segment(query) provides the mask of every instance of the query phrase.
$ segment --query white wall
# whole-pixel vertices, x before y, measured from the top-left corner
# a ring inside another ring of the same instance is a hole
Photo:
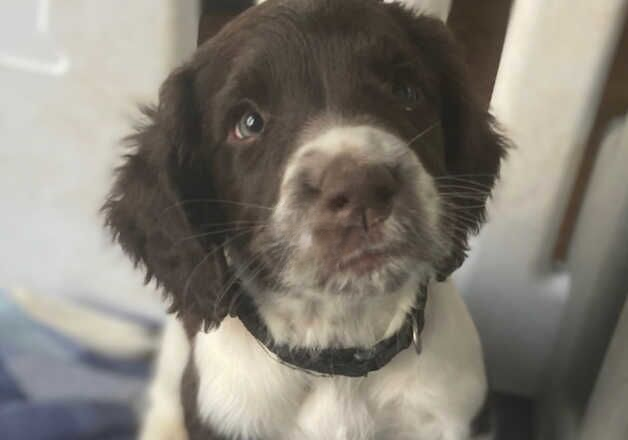
[[[580,440],[625,440],[628,436],[628,398],[628,352],[626,348],[628,344],[628,303],[625,303],[602,368],[583,421]]]
[[[574,178],[582,148],[590,127],[609,60],[623,17],[624,0],[519,0],[514,3],[491,106],[516,146],[503,167],[503,177],[490,209],[490,221],[474,244],[472,255],[456,276],[479,327],[488,360],[492,382],[500,389],[534,396],[541,388],[549,355],[553,349],[563,310],[569,290],[569,272],[551,266],[550,255],[567,201],[568,191]]]
[[[628,280],[628,188],[626,177],[628,166],[628,116],[623,116],[612,122],[600,150],[577,224],[567,266],[572,275],[572,284],[568,301],[563,311],[557,339],[548,367],[548,376],[543,388],[540,401],[540,440],[570,440],[576,438],[588,401],[621,310],[626,300]],[[626,395],[612,395],[621,392],[620,387],[612,391],[606,383],[606,390],[591,404],[599,414],[591,417],[600,419],[600,405],[609,406],[611,400],[617,406]],[[612,380],[617,386],[623,376],[620,372],[613,372],[610,377],[601,378],[602,382]],[[601,420],[590,420],[599,432]],[[599,436],[605,440],[615,438],[609,432],[609,436]],[[608,424],[614,423],[609,412]],[[599,402],[602,397],[608,402]]]
[[[80,295],[132,306],[139,310],[161,311],[157,296],[141,288],[142,277],[103,232],[98,210],[110,185],[112,169],[122,151],[119,140],[126,134],[137,115],[135,103],[154,101],[160,83],[172,67],[194,47],[197,26],[195,1],[165,0],[69,0],[50,2],[42,0],[0,2],[0,85],[0,265],[0,287],[22,286],[46,294]]]

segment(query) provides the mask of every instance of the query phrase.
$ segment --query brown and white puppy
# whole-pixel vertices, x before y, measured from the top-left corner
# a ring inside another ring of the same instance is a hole
[[[105,210],[108,223],[124,248],[162,286],[179,320],[172,318],[167,327],[142,434],[144,439],[206,438],[211,439],[467,439],[487,392],[480,340],[464,304],[447,277],[464,260],[468,235],[477,231],[484,217],[485,204],[496,178],[506,144],[493,128],[493,119],[475,100],[458,50],[443,23],[376,0],[270,0],[243,13],[198,49],[192,59],[173,73],[163,85],[158,106],[146,110],[147,123],[130,138],[134,148],[121,169]],[[275,342],[296,348],[370,347],[399,330],[414,304],[418,287],[430,283],[420,355],[411,347],[396,355],[387,365],[365,377],[319,376],[278,362],[244,327],[238,318],[230,316],[243,289],[250,296]]]

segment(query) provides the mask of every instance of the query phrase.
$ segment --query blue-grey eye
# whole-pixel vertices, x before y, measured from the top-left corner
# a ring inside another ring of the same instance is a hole
[[[248,111],[238,121],[233,129],[233,133],[236,139],[241,140],[245,140],[257,136],[262,133],[265,125],[263,117],[257,112],[253,111]]]

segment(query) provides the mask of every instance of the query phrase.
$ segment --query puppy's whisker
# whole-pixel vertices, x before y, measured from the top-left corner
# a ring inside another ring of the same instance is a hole
[[[498,173],[488,173],[484,174],[480,173],[471,173],[469,174],[449,174],[441,176],[436,177],[435,179],[441,179],[462,178],[484,177],[494,177],[492,178],[498,177]]]
[[[457,189],[461,190],[465,192],[482,194],[487,195],[492,193],[492,191],[481,188],[458,184],[439,184],[438,187],[441,190],[446,190]]]
[[[201,223],[199,227],[210,227],[227,226],[250,225],[266,224],[268,222],[264,220],[249,220],[251,221],[243,220],[238,220],[234,221],[223,222],[213,223]]]
[[[458,220],[462,222],[462,221],[466,221],[470,224],[474,224],[477,223],[477,217],[470,213],[465,209],[457,210],[455,205],[453,205],[449,208],[448,212],[444,213],[440,216],[441,220],[446,221],[452,219]],[[481,204],[480,207],[484,207]]]
[[[227,281],[223,287],[221,292],[214,304],[215,304],[214,312],[216,312],[218,305],[220,305],[233,286],[240,280],[242,279],[249,267],[253,265],[257,259],[257,256],[254,255],[243,267],[239,266],[233,268],[231,277]],[[231,308],[235,301],[232,301],[229,307]],[[228,311],[231,312],[231,310]]]
[[[471,198],[467,199],[460,199],[460,203],[451,201],[443,202],[442,206],[450,210],[455,211],[465,210],[474,211],[479,210],[477,209],[483,210],[485,207],[484,200],[480,200]]]
[[[470,232],[469,228],[453,223],[451,223],[447,224],[445,221],[444,227],[445,225],[446,227],[444,230],[445,234],[448,231],[453,231],[461,233],[465,235],[466,235]]]
[[[265,256],[277,250],[278,246],[271,246],[269,248],[257,251],[252,254],[246,263],[242,264],[236,265],[229,280],[225,284],[215,304],[217,305],[221,303],[224,298],[238,281],[245,280],[254,281],[260,273],[264,270],[264,266],[260,264],[258,268],[253,271],[249,270]],[[236,297],[230,303],[230,308],[229,313],[232,312],[231,307],[238,302]],[[237,295],[241,295],[243,292],[236,292]]]
[[[239,227],[235,227],[212,231],[196,234],[181,238],[172,245],[177,246],[186,241],[201,238],[217,235],[220,235],[229,232],[233,232],[242,231],[243,233],[248,232],[255,232],[256,226],[250,227],[245,228]]]
[[[480,198],[483,200],[488,199],[492,194],[483,192],[475,191],[471,191],[469,190],[463,191],[452,188],[450,189],[445,189],[439,194],[445,198],[468,198],[472,197],[476,198]]]
[[[419,140],[437,126],[437,125],[441,122],[437,120],[431,124],[426,128],[422,130],[416,135],[412,138],[406,143],[406,147],[410,146],[415,142]]]
[[[231,237],[227,240],[220,246],[217,246],[213,249],[205,254],[197,264],[193,268],[190,273],[186,278],[182,291],[183,297],[185,297],[189,289],[192,280],[198,268],[202,266],[209,258],[213,256],[218,252],[222,252],[225,246],[231,242],[244,235],[249,231],[244,231]]]
[[[441,219],[444,225],[448,225],[463,226],[472,228],[476,226],[478,222],[476,218],[468,216],[458,216],[454,215],[450,217],[444,217]]]
[[[476,192],[470,192],[452,191],[450,192],[444,192],[440,193],[442,200],[447,201],[454,201],[476,199],[480,199],[483,201],[488,200],[491,196],[491,194],[484,194]]]
[[[207,198],[199,198],[197,199],[186,199],[173,204],[163,209],[163,211],[157,216],[160,217],[169,211],[178,207],[194,204],[222,204],[229,205],[265,210],[271,210],[274,208],[258,204],[234,201],[232,200],[219,199]]]
[[[486,207],[485,204],[465,205],[463,206],[459,204],[452,201],[442,201],[441,204],[449,209],[453,211],[463,211],[468,210],[483,209]],[[477,200],[471,199],[467,199],[473,202],[477,202]]]
[[[441,188],[452,187],[456,186],[473,191],[479,191],[488,193],[492,193],[494,190],[494,184],[487,184],[473,180],[466,180],[447,178],[435,178],[434,181],[437,187]]]

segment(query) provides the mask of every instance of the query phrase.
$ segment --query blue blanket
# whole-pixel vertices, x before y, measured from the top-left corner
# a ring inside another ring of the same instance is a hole
[[[137,410],[140,406],[150,367],[150,359],[125,360],[111,359],[82,347],[27,317],[11,301],[10,297],[0,290],[0,440],[43,440],[106,439],[118,440],[135,438],[137,426]]]

